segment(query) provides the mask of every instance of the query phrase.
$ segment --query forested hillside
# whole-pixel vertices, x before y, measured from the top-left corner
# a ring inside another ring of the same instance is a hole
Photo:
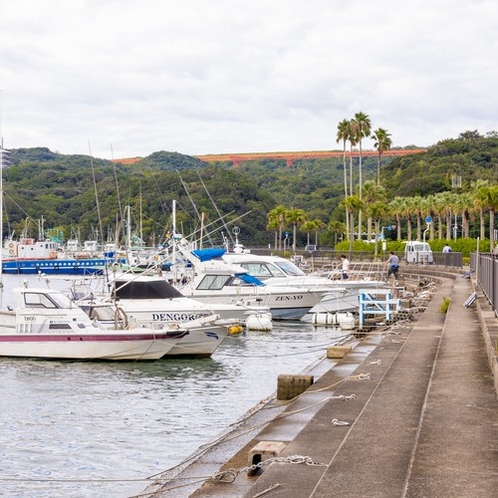
[[[122,164],[82,155],[62,155],[43,148],[10,150],[3,172],[4,185],[4,237],[15,232],[16,237],[27,227],[31,236],[38,236],[38,220],[43,216],[45,228],[62,228],[67,239],[74,233],[82,239],[93,238],[102,225],[105,239],[114,239],[117,224],[125,217],[126,205],[131,209],[133,230],[142,233],[147,243],[159,243],[171,227],[172,201],[177,200],[177,228],[187,234],[200,229],[199,215],[205,214],[206,231],[218,230],[212,235],[219,241],[221,223],[217,220],[223,215],[230,231],[235,224],[240,227],[244,242],[251,245],[268,245],[274,241],[274,230],[267,229],[269,212],[279,206],[303,211],[307,220],[321,220],[320,240],[323,245],[332,245],[335,236],[331,228],[337,222],[344,222],[344,207],[339,205],[344,198],[342,158],[296,160],[290,167],[282,160],[247,161],[236,167],[230,163],[207,164],[195,158],[177,153],[159,151],[133,164]],[[498,172],[498,137],[493,133],[483,137],[476,132],[464,132],[456,139],[443,140],[423,153],[393,158],[382,158],[381,183],[385,189],[385,203],[400,197],[424,196],[452,190],[452,179],[461,178],[461,184],[455,187],[461,192],[471,189],[477,180],[495,180]],[[363,182],[376,179],[377,159],[371,157],[362,159]],[[354,158],[352,165],[354,185],[358,183],[358,159]],[[384,213],[384,224],[395,222],[396,214]],[[304,244],[307,234],[300,230],[298,236],[300,244]],[[349,157],[345,165],[350,168]]]

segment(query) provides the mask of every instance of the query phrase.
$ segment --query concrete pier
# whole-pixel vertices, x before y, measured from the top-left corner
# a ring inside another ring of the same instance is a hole
[[[318,368],[322,370],[317,380],[297,399],[283,403],[275,400],[239,425],[239,434],[231,434],[187,465],[176,475],[167,475],[145,491],[156,497],[267,497],[271,498],[380,497],[462,497],[485,498],[498,496],[498,384],[491,371],[496,367],[496,348],[498,344],[497,320],[481,296],[469,309],[462,306],[474,289],[470,279],[442,275],[435,295],[417,321],[400,323],[381,336],[373,334],[352,345],[352,350],[341,360],[326,359]],[[452,300],[446,314],[439,312],[444,296]],[[257,455],[258,467],[251,466],[251,455]]]

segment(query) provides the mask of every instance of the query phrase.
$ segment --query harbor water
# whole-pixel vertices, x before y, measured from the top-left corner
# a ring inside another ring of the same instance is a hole
[[[167,359],[154,362],[104,362],[52,361],[0,358],[0,469],[1,496],[26,498],[87,497],[123,498],[138,495],[151,483],[151,477],[178,464],[202,445],[212,440],[259,402],[276,392],[278,374],[299,374],[325,356],[327,346],[336,342],[345,334],[341,330],[297,322],[275,322],[272,332],[249,332],[236,336],[229,336],[211,358]],[[4,274],[4,300],[8,298],[14,286],[22,284],[24,278]],[[54,282],[41,282],[35,277],[28,277],[29,285],[58,287]]]

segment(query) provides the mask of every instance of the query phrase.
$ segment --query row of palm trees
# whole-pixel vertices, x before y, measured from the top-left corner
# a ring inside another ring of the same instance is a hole
[[[490,251],[493,251],[495,244],[494,222],[495,212],[498,208],[498,185],[490,185],[489,180],[478,180],[472,183],[470,190],[458,193],[448,191],[435,194],[425,197],[395,197],[388,205],[388,212],[395,218],[398,229],[398,240],[401,240],[401,229],[403,220],[406,231],[406,238],[412,241],[412,220],[416,221],[416,238],[420,239],[424,222],[429,216],[432,221],[429,225],[429,239],[433,240],[437,231],[437,238],[450,240],[458,238],[458,235],[465,238],[469,236],[471,225],[475,220],[479,219],[479,236],[481,240],[485,240],[487,232],[490,243]],[[489,225],[486,232],[485,222],[486,215],[489,219]]]
[[[326,228],[334,234],[344,234],[351,245],[355,237],[352,219],[361,209],[367,216],[366,232],[367,240],[375,239],[375,251],[377,255],[379,235],[383,234],[383,227],[396,225],[397,241],[417,239],[421,241],[423,231],[428,230],[428,240],[449,240],[469,236],[471,224],[479,219],[479,235],[482,240],[489,236],[491,252],[495,246],[494,228],[495,212],[498,208],[498,185],[490,185],[488,181],[478,180],[472,184],[470,190],[459,193],[447,191],[427,196],[402,197],[398,196],[388,202],[384,188],[373,181],[364,182],[362,199],[356,194],[345,197],[341,204],[351,218],[348,231],[345,224],[337,220],[331,220],[328,225],[318,219],[310,220],[302,209],[290,208],[280,205],[268,213],[267,229],[275,231],[275,250],[281,250],[284,230],[292,227],[292,249],[296,249],[297,229],[308,234],[308,246],[310,233],[315,233],[315,245],[318,245],[318,233]],[[364,227],[355,234],[360,240]],[[486,217],[490,218],[487,231],[485,226]],[[431,222],[426,222],[430,216]]]
[[[425,197],[396,197],[388,203],[385,190],[381,185],[381,164],[382,154],[391,148],[392,143],[391,136],[386,129],[378,128],[372,132],[372,125],[369,116],[362,112],[357,112],[352,119],[344,119],[337,125],[337,142],[343,141],[344,200],[340,204],[345,213],[345,230],[340,221],[333,220],[327,225],[319,219],[310,220],[302,209],[278,206],[269,213],[267,228],[275,231],[275,250],[282,249],[282,234],[287,227],[292,226],[292,249],[296,249],[297,228],[307,233],[309,246],[309,234],[315,231],[315,245],[318,245],[318,232],[326,227],[336,234],[342,231],[350,242],[351,250],[356,231],[358,240],[363,236],[362,212],[367,214],[367,237],[369,241],[375,231],[375,253],[382,223],[390,226],[395,219],[398,241],[405,235],[407,240],[413,240],[412,223],[416,222],[416,238],[421,239],[424,222],[429,216],[432,221],[426,225],[430,240],[434,240],[436,231],[439,239],[448,239],[457,238],[460,229],[461,237],[468,237],[470,224],[478,215],[480,222],[479,232],[481,240],[485,238],[485,215],[489,215],[489,230],[490,250],[494,250],[494,213],[498,208],[498,186],[492,186],[486,181],[479,180],[472,185],[469,191],[460,193],[444,192]],[[376,180],[363,183],[362,172],[362,140],[368,137],[374,140],[374,146],[378,153]],[[357,146],[358,153],[358,183],[353,189],[353,152]],[[349,173],[347,167],[348,151],[349,143]],[[355,216],[357,216],[357,230],[355,231]],[[457,220],[461,220],[461,227],[457,226]]]
[[[338,143],[342,141],[343,147],[343,163],[344,197],[346,198],[353,195],[353,148],[358,147],[359,156],[358,169],[358,190],[359,202],[363,201],[362,155],[362,143],[363,139],[369,137],[374,140],[374,146],[378,153],[377,158],[377,169],[376,180],[377,186],[380,186],[381,157],[383,153],[391,148],[392,142],[391,136],[386,129],[380,128],[372,132],[372,124],[369,116],[360,111],[356,113],[352,119],[344,119],[338,124],[336,139]],[[352,220],[349,214],[347,202],[345,206],[346,212],[346,217],[347,231],[352,230]],[[358,227],[362,226],[362,209],[358,209]],[[349,180],[348,180],[347,157],[347,145],[349,142]]]
[[[285,229],[292,226],[292,249],[296,251],[297,228],[300,224],[300,230],[308,234],[308,245],[310,245],[309,234],[315,232],[315,245],[318,245],[318,232],[327,226],[322,220],[316,219],[310,220],[306,214],[302,209],[292,207],[289,209],[282,205],[279,205],[267,214],[267,229],[275,231],[275,239],[274,244],[275,250],[282,250],[283,234]]]

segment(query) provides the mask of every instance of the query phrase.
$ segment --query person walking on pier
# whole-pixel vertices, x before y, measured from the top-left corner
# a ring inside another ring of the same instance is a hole
[[[387,268],[388,266],[387,280],[389,283],[389,279],[391,275],[394,275],[396,286],[398,283],[399,261],[399,256],[395,255],[393,251],[391,251],[388,259],[386,262]]]
[[[342,268],[341,279],[344,280],[349,278],[350,264],[350,263],[346,256],[345,255],[341,255],[342,264]]]

